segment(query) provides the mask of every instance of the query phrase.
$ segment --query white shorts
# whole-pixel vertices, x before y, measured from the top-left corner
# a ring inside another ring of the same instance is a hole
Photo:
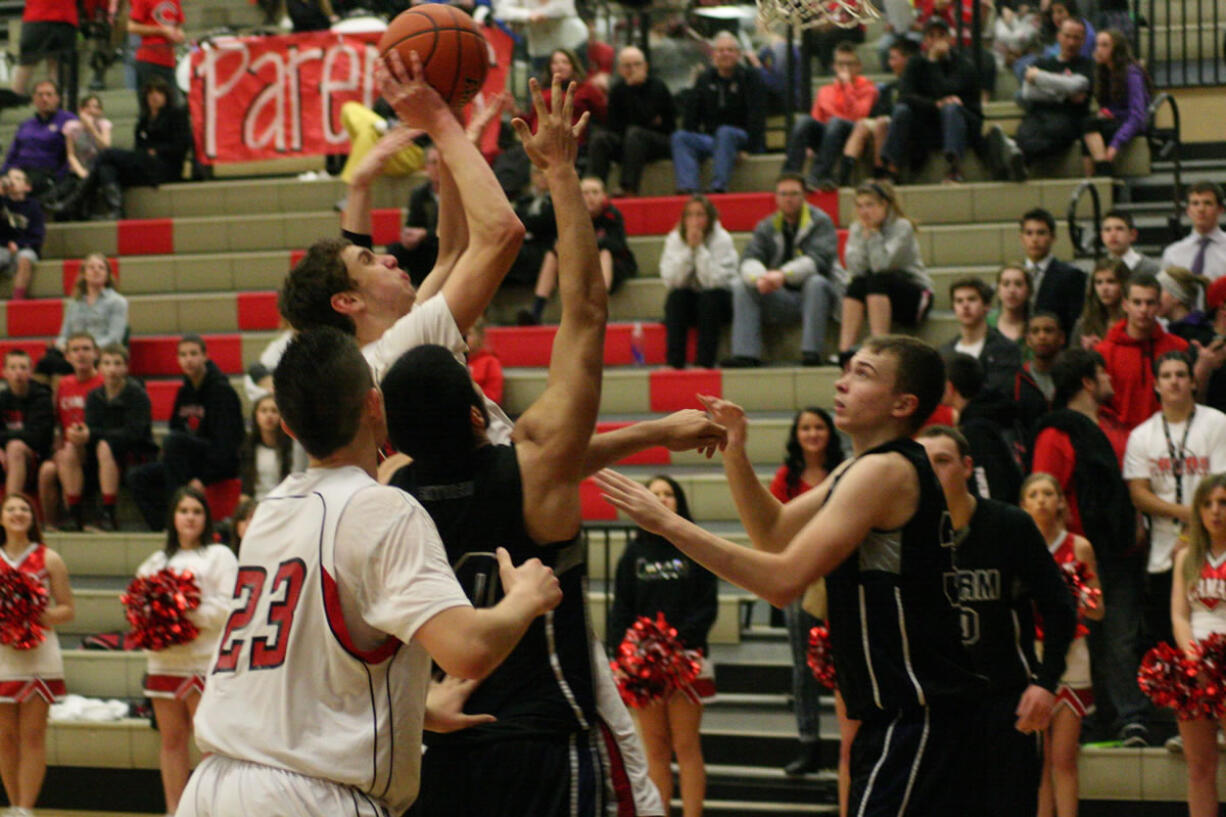
[[[181,798],[176,817],[234,817],[238,815],[259,815],[263,817],[390,817],[387,809],[364,793],[344,785],[267,766],[213,754],[205,758],[192,774]]]

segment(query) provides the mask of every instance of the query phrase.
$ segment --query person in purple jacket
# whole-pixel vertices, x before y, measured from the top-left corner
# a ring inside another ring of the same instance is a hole
[[[1093,93],[1099,107],[1098,115],[1087,118],[1083,141],[1085,153],[1086,176],[1113,176],[1112,163],[1126,144],[1145,129],[1152,82],[1139,62],[1133,57],[1128,40],[1119,29],[1107,29],[1097,34],[1093,54],[1095,66]]]
[[[6,173],[15,166],[24,170],[32,188],[32,196],[40,199],[50,192],[56,181],[64,176],[68,167],[64,126],[77,117],[73,114],[60,108],[60,95],[57,85],[49,80],[43,80],[35,86],[33,96],[35,115],[20,124],[11,144],[0,173]]]

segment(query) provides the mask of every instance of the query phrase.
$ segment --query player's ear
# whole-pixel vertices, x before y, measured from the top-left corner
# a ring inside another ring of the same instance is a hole
[[[365,306],[362,296],[355,291],[349,290],[350,291],[339,292],[332,295],[330,301],[333,310],[343,315],[352,316],[362,311]]]
[[[918,396],[911,394],[904,393],[897,395],[895,405],[892,414],[897,418],[901,419],[914,414],[918,407]]]

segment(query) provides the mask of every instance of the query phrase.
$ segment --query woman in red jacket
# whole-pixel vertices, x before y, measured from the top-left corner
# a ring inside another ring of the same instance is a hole
[[[576,54],[568,49],[555,49],[550,56],[548,74],[539,79],[544,102],[547,111],[551,104],[551,85],[553,76],[559,77],[564,90],[572,80],[577,84],[573,108],[573,123],[577,123],[585,112],[590,112],[591,116],[588,126],[580,136],[579,141],[581,155],[585,153],[587,138],[593,126],[605,123],[607,112],[607,99],[605,93],[588,80],[586,73]],[[530,108],[524,119],[535,132],[536,122],[535,108]]]

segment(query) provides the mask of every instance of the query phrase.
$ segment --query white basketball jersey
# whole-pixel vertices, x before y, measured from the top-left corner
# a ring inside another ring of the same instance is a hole
[[[430,660],[423,649],[409,641],[418,626],[443,609],[468,603],[447,565],[445,554],[426,512],[405,493],[378,484],[359,468],[315,469],[288,478],[261,503],[242,544],[234,597],[194,724],[200,750],[283,769],[352,787],[355,796],[402,813],[412,802],[418,789],[422,730]],[[346,555],[357,549],[373,569],[360,577],[361,586],[345,585],[360,601],[362,619],[390,636],[377,649],[362,651],[354,645],[342,614],[336,567],[337,528],[347,507],[363,518],[347,518],[341,532]]]

